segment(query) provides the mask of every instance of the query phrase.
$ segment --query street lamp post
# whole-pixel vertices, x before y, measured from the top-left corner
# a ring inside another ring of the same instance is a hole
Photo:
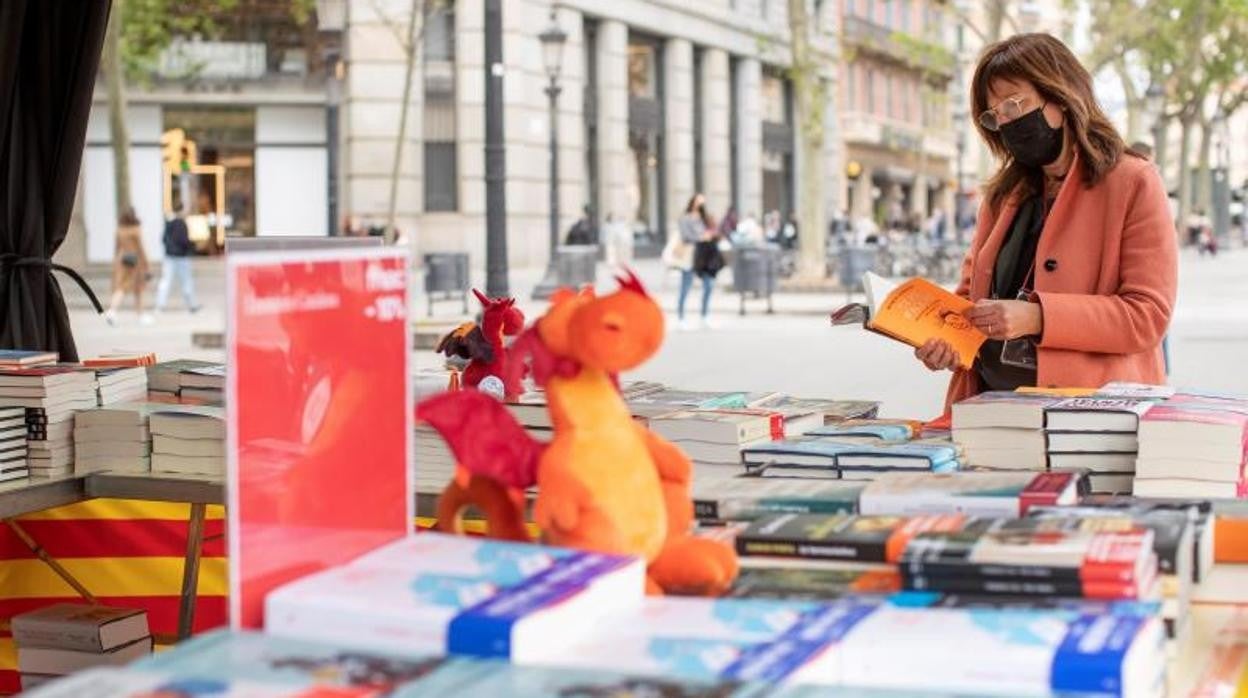
[[[545,299],[550,297],[558,286],[557,253],[559,238],[558,144],[558,97],[561,92],[559,82],[563,53],[563,47],[568,37],[558,24],[553,6],[550,16],[550,24],[539,36],[543,51],[544,68],[549,81],[545,91],[549,101],[550,190],[549,195],[549,259],[545,274],[531,295],[535,299]]]
[[[505,173],[506,169],[504,134],[503,82],[504,76],[502,19],[502,0],[486,0],[484,9],[485,67],[485,123],[486,241],[487,294],[495,297],[509,295],[506,225]]]

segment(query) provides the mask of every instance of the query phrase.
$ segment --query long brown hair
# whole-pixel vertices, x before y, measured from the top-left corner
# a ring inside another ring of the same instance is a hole
[[[1037,194],[1037,170],[1015,162],[1006,148],[1000,133],[983,128],[976,117],[989,109],[989,86],[995,79],[1024,80],[1032,83],[1043,100],[1062,108],[1067,135],[1078,154],[1084,181],[1089,188],[1099,183],[1125,153],[1139,156],[1125,147],[1124,141],[1100,106],[1093,91],[1092,77],[1066,45],[1048,34],[1029,33],[1014,36],[991,45],[985,49],[975,70],[970,94],[971,110],[978,131],[991,150],[1002,162],[1001,168],[985,185],[987,199],[990,209],[996,211],[1008,196],[1016,191],[1025,196]]]
[[[140,224],[140,222],[133,207],[127,207],[120,215],[118,219],[119,225],[124,226],[136,226]]]

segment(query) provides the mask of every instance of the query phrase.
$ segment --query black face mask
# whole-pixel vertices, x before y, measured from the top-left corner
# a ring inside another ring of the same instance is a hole
[[[1042,167],[1055,161],[1060,155],[1063,145],[1064,126],[1053,128],[1049,126],[1043,115],[1043,106],[1001,126],[1000,133],[1005,146],[1015,160],[1022,165],[1032,167]]]

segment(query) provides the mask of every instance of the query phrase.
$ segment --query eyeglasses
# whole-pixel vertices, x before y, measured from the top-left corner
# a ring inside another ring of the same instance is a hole
[[[1018,118],[1024,114],[1023,107],[1028,97],[1016,96],[1004,100],[994,108],[982,112],[978,118],[980,125],[988,131],[998,131],[1002,125]],[[1042,104],[1040,109],[1046,105]]]

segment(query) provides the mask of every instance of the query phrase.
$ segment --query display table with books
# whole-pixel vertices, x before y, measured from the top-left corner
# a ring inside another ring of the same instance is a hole
[[[948,425],[879,418],[873,401],[741,392],[708,393],[614,379],[621,366],[530,331],[515,342],[532,363],[533,385],[483,380],[455,409],[430,416],[422,380],[438,392],[452,384],[446,371],[412,377],[404,314],[407,264],[400,251],[332,257],[230,259],[229,367],[182,364],[148,372],[148,402],[126,403],[139,378],[67,366],[11,372],[0,391],[25,417],[8,415],[10,471],[48,477],[12,507],[102,496],[190,502],[191,533],[183,567],[180,631],[188,632],[205,506],[226,502],[231,632],[210,633],[150,658],[151,638],[126,609],[34,609],[14,622],[18,654],[40,696],[304,696],[315,693],[413,695],[610,695],[620,692],[717,696],[912,695],[1138,696],[1229,695],[1248,688],[1248,531],[1232,498],[1245,495],[1242,445],[1248,430],[1248,400],[1118,383],[1085,391],[986,394],[956,405]],[[602,330],[605,356],[631,328],[616,310],[663,315],[635,278],[624,278],[612,301],[566,293],[551,307],[591,308],[580,329]],[[465,496],[486,515],[486,528],[510,540],[411,530],[413,514],[428,512],[442,491]],[[597,487],[626,468],[639,476],[613,491]],[[897,337],[905,333],[877,311],[871,328]],[[73,625],[73,632],[37,633],[43,621]],[[932,290],[913,285],[889,292],[929,297]],[[656,351],[658,338],[646,336],[635,348]],[[508,400],[487,397],[500,384]]]

